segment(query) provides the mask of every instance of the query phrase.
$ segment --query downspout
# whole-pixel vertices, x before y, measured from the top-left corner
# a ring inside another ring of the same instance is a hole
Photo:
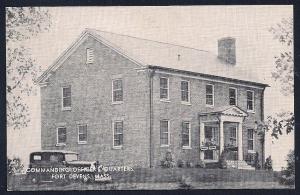
[[[262,95],[261,102],[262,100],[261,105],[261,119],[263,123],[264,121],[264,96],[265,86],[262,91]],[[264,137],[263,136],[262,151],[262,163],[261,167],[263,168],[265,159],[265,131],[263,135]]]
[[[150,109],[150,132],[149,141],[150,145],[149,154],[149,163],[151,169],[153,166],[153,146],[152,140],[153,134],[153,76],[155,72],[155,70],[149,69],[148,68],[149,72],[149,97],[150,103],[149,101]]]

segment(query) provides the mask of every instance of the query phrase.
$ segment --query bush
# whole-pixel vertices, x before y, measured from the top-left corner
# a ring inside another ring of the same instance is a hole
[[[166,152],[165,159],[161,161],[161,166],[164,168],[171,168],[175,167],[176,164],[175,164],[173,155],[172,155],[171,151],[167,150],[169,151]]]
[[[295,183],[295,162],[294,151],[291,150],[287,156],[287,168],[286,168],[281,171],[281,174],[280,183],[286,185],[294,185]]]
[[[194,166],[192,162],[187,161],[186,163],[186,167],[189,168],[193,168]]]
[[[223,169],[227,169],[227,165],[226,158],[227,152],[224,150],[221,154],[219,160],[218,165],[219,163],[219,168]]]
[[[191,189],[193,188],[191,184],[192,184],[192,179],[190,177],[182,176],[179,183],[179,188],[182,189]]]
[[[260,153],[256,152],[254,162],[255,169],[257,170],[261,169],[261,167],[259,159],[259,154]]]
[[[184,166],[184,162],[182,160],[178,160],[177,164],[179,168],[183,168]]]
[[[8,175],[14,175],[18,173],[21,173],[24,167],[24,166],[21,161],[20,158],[16,158],[16,157],[12,159],[9,159],[8,157],[7,162],[7,171]]]
[[[197,168],[205,168],[206,166],[205,162],[202,160],[200,160],[196,165]]]
[[[273,170],[272,165],[272,160],[270,155],[266,160],[264,167],[266,170]]]

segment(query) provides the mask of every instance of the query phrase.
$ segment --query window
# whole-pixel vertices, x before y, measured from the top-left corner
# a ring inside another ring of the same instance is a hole
[[[161,77],[160,80],[160,99],[165,100],[169,100],[169,80],[170,79]]]
[[[190,90],[189,81],[181,81],[181,101],[186,102],[190,102]]]
[[[86,124],[84,125],[78,125],[78,143],[86,143],[87,141],[87,126]]]
[[[71,86],[67,86],[69,87],[63,87],[62,90],[62,107],[64,110],[71,109]]]
[[[206,85],[206,105],[213,106],[214,104],[214,86],[212,85]]]
[[[89,64],[94,63],[94,50],[90,48],[87,48],[86,51],[86,63]]]
[[[237,105],[237,89],[235,88],[229,88],[229,105]]]
[[[41,155],[33,155],[33,160],[36,161],[41,161],[42,157]]]
[[[253,151],[254,149],[254,130],[252,129],[248,129],[247,137],[248,139],[248,150]]]
[[[191,138],[191,134],[190,130],[191,130],[190,126],[190,122],[183,122],[182,125],[182,144],[183,148],[190,148],[191,146],[190,140]]]
[[[237,128],[235,127],[230,127],[229,129],[230,133],[229,142],[230,140],[230,145],[233,146],[237,146]]]
[[[247,110],[250,111],[254,111],[254,92],[252,91],[247,91]]]
[[[169,146],[169,121],[167,120],[161,120],[160,123],[160,142],[161,146]]]
[[[113,102],[122,102],[123,100],[123,89],[122,80],[120,79],[115,79],[117,80],[113,80],[112,83],[113,98]]]
[[[66,127],[58,127],[57,130],[57,145],[65,145],[66,143],[67,136],[66,131]]]
[[[123,143],[123,121],[115,121],[113,124],[113,147],[115,148],[122,147]]]

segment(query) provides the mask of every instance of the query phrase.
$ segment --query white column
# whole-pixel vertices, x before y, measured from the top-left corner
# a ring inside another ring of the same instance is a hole
[[[200,125],[200,146],[201,148],[203,141],[204,143],[204,135],[205,137],[204,132],[205,126],[204,128],[204,123],[201,122]],[[203,160],[204,160],[204,151],[201,151],[200,149],[200,159]]]
[[[222,118],[221,118],[219,122],[219,145],[220,149],[219,153],[220,151],[220,156],[224,149],[224,124]]]
[[[240,123],[242,122],[238,123],[238,160],[243,160],[243,147],[242,140],[243,138],[242,131],[243,133],[242,128],[242,123]]]

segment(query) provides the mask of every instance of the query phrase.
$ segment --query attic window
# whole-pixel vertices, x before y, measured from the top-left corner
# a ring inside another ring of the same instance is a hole
[[[90,48],[87,48],[86,51],[86,63],[89,64],[94,63],[94,50]]]

